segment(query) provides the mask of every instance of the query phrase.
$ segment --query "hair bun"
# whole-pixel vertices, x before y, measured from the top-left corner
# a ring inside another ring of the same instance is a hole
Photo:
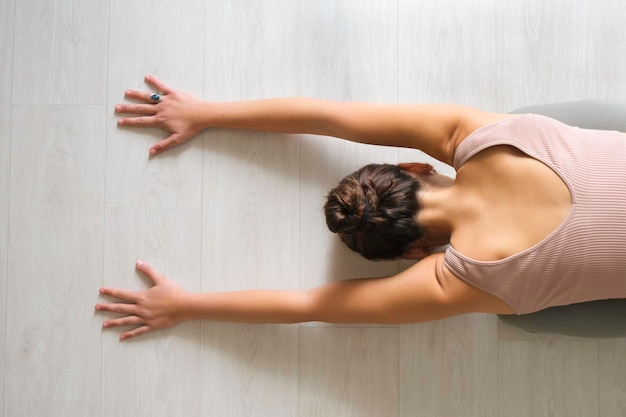
[[[325,208],[329,214],[326,219],[328,227],[332,232],[345,234],[358,232],[363,229],[370,219],[372,214],[372,201],[375,196],[372,189],[368,185],[362,184],[353,177],[348,177],[343,180],[340,186],[331,191],[328,197]]]

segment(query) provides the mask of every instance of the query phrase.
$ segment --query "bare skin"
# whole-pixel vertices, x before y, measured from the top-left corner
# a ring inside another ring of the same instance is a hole
[[[103,327],[135,326],[120,335],[123,339],[170,327],[187,320],[289,323],[309,321],[389,323],[404,323],[434,320],[460,314],[479,312],[510,314],[515,312],[505,302],[466,283],[446,269],[442,253],[426,257],[405,271],[392,277],[342,281],[305,291],[251,291],[194,294],[186,292],[143,261],[138,261],[137,268],[151,278],[155,286],[145,291],[129,291],[102,287],[101,294],[119,300],[96,305],[96,310],[121,313],[122,317],[104,321]],[[286,133],[303,133],[325,135],[363,143],[417,148],[446,163],[451,164],[456,147],[475,130],[494,122],[516,116],[491,113],[456,105],[393,105],[358,103],[342,103],[311,99],[291,98],[229,103],[210,103],[170,87],[148,75],[145,81],[164,95],[161,103],[154,103],[147,92],[127,90],[125,97],[139,102],[116,105],[116,113],[137,115],[118,119],[121,126],[160,127],[171,135],[149,148],[150,155],[154,156],[195,137],[202,129],[217,128],[247,129]],[[542,163],[508,146],[496,146],[476,154],[458,172],[455,180],[435,173],[423,174],[417,164],[406,164],[403,169],[417,176],[425,185],[419,196],[423,205],[417,220],[427,231],[431,244],[449,243],[466,256],[485,261],[502,259],[528,249],[546,237],[564,220],[571,207],[571,196],[568,188],[558,175]],[[409,250],[405,257],[421,257],[422,252]]]

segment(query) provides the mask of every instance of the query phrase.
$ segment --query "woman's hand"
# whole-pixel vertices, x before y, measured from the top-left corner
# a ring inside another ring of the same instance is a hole
[[[188,93],[171,88],[153,76],[147,75],[144,80],[160,93],[161,101],[156,103],[151,97],[152,93],[134,90],[127,90],[124,97],[140,101],[143,103],[129,104],[117,104],[114,109],[118,113],[126,113],[138,115],[133,117],[125,117],[118,119],[118,125],[133,127],[156,127],[166,130],[170,135],[150,148],[149,154],[154,156],[172,147],[182,144],[196,135],[203,129],[203,108],[207,103]]]
[[[120,339],[126,339],[153,331],[172,327],[185,320],[185,310],[187,293],[166,277],[158,273],[148,264],[140,260],[136,264],[137,268],[149,277],[155,285],[146,291],[128,291],[110,288],[100,288],[100,294],[117,298],[118,302],[99,304],[94,307],[98,311],[105,311],[124,314],[123,317],[103,321],[103,327],[108,328],[122,326],[138,326],[120,335]]]

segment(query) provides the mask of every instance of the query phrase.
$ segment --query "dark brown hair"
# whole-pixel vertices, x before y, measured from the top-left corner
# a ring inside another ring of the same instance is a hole
[[[336,188],[330,191],[324,206],[327,224],[330,230],[338,234],[346,245],[368,259],[392,259],[402,256],[412,243],[420,239],[424,230],[415,222],[415,217],[420,207],[417,197],[417,193],[421,187],[418,181],[396,165],[380,164],[370,164],[345,177]]]

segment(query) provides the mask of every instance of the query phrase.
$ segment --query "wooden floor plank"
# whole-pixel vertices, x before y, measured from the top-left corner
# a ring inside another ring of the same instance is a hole
[[[41,106],[26,105],[13,107],[11,181],[7,305],[7,320],[5,410],[7,415],[98,415],[100,411],[102,343],[98,318],[93,312],[93,304],[102,280],[104,212],[103,202],[104,196],[104,106]],[[38,114],[38,123],[32,123],[32,114]]]

